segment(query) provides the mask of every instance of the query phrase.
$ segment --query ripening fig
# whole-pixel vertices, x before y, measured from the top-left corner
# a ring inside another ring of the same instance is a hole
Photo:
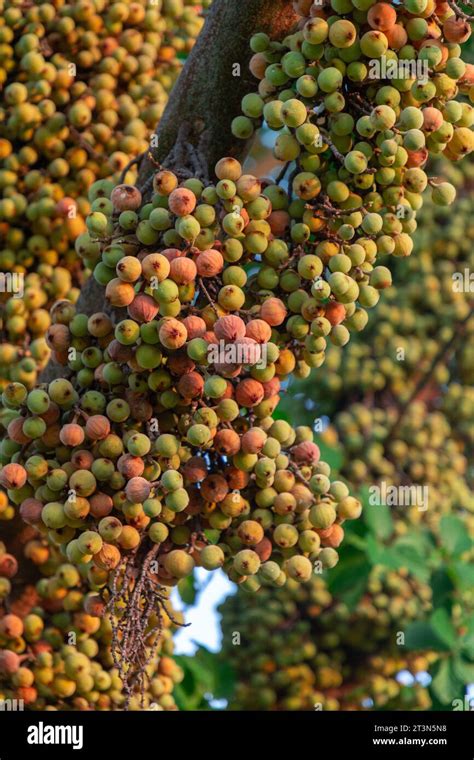
[[[337,512],[338,516],[344,519],[357,519],[361,515],[362,511],[362,504],[358,500],[351,496],[347,495],[337,504]]]
[[[164,560],[164,566],[169,573],[176,578],[183,578],[191,574],[194,568],[194,559],[187,553],[185,551],[176,549],[165,555]]]
[[[136,549],[140,542],[140,534],[137,529],[130,525],[125,525],[117,539],[116,539],[121,548],[125,550],[129,550]]]
[[[99,550],[93,557],[93,561],[98,568],[105,570],[112,570],[116,568],[120,562],[121,556],[119,549],[111,544],[107,543],[103,543],[101,548]],[[99,539],[101,538],[96,534]]]
[[[336,512],[334,508],[331,504],[322,502],[322,503],[314,505],[310,510],[309,515],[309,519],[311,523],[315,528],[324,530],[330,527],[336,521]]]
[[[166,170],[162,170],[155,174],[153,178],[153,189],[159,194],[168,196],[177,187],[178,179],[173,172]]]
[[[223,429],[218,431],[213,440],[214,446],[219,453],[228,456],[233,455],[240,451],[241,444],[240,437],[237,432],[231,429]]]
[[[274,531],[273,536],[275,543],[283,549],[295,546],[298,540],[298,531],[293,525],[287,524],[278,524]]]
[[[298,541],[298,545],[302,552],[306,552],[310,554],[314,554],[319,550],[321,541],[319,535],[315,531],[311,530],[306,530],[301,532]],[[288,571],[291,577],[295,577],[289,571]]]
[[[310,580],[313,570],[312,564],[310,560],[300,555],[295,555],[287,560],[284,567],[287,574],[292,578],[300,582],[306,582]]]
[[[320,448],[312,441],[304,441],[292,448],[292,455],[296,462],[306,464],[317,464],[320,458]]]
[[[442,182],[437,185],[433,186],[431,195],[433,202],[437,205],[442,206],[446,206],[451,205],[454,201],[456,197],[456,191],[454,187],[450,183],[446,182]]]
[[[200,276],[208,278],[213,277],[220,273],[223,269],[224,261],[222,254],[218,251],[214,249],[207,249],[198,255],[196,262],[197,271]]]
[[[303,34],[306,41],[313,45],[319,44],[327,39],[329,28],[327,22],[324,18],[315,17],[308,20],[305,25],[303,30]]]
[[[462,43],[469,39],[471,32],[470,24],[464,19],[460,18],[455,18],[454,15],[446,20],[443,25],[443,32],[448,42]]]
[[[164,255],[160,253],[150,253],[141,262],[143,275],[148,282],[153,280],[159,283],[165,280],[169,276],[170,270],[170,263]]]
[[[152,523],[148,531],[148,535],[153,543],[161,543],[167,539],[169,532],[167,526],[162,523]]]
[[[57,530],[65,527],[66,523],[66,517],[64,508],[62,504],[58,502],[48,502],[43,507],[41,515],[42,522],[49,528]]]
[[[71,423],[63,426],[60,431],[59,435],[61,442],[65,445],[74,447],[82,444],[85,438],[85,434],[84,429],[79,425],[75,423]]]
[[[179,488],[167,494],[165,498],[165,504],[167,508],[174,512],[181,512],[186,509],[189,503],[189,496],[187,491],[183,488]]]
[[[142,201],[142,197],[140,191],[135,186],[123,184],[124,185],[117,185],[111,193],[110,199],[115,209],[119,212],[130,210],[135,210],[139,208]]]
[[[267,439],[267,434],[259,428],[251,428],[243,434],[241,441],[241,447],[244,452],[254,454],[258,453],[262,450]]]
[[[319,552],[318,559],[322,562],[324,569],[329,569],[333,568],[337,564],[339,560],[339,556],[335,549],[328,547],[329,548],[324,548]]]
[[[386,2],[377,2],[368,9],[367,20],[370,26],[374,29],[384,32],[391,30],[394,26],[397,20],[397,13],[395,8]]]
[[[211,545],[203,548],[199,555],[200,564],[207,570],[211,571],[220,568],[224,563],[225,556],[221,548],[215,545]]]
[[[218,319],[214,326],[214,331],[218,339],[227,342],[233,342],[239,338],[243,338],[246,334],[246,326],[244,322],[239,316],[229,315]]]
[[[265,580],[271,583],[275,582],[279,576],[281,572],[281,568],[276,562],[272,561],[268,561],[261,564],[259,571],[259,576]]]
[[[142,272],[141,262],[136,258],[132,256],[123,256],[116,265],[116,271],[118,278],[122,281],[129,283],[133,283],[138,280]]]
[[[188,442],[194,446],[199,447],[205,445],[209,441],[211,436],[209,428],[207,426],[200,424],[196,424],[191,426],[187,432],[187,438]]]
[[[196,197],[192,191],[182,187],[180,187],[172,191],[168,198],[168,204],[171,211],[178,216],[181,217],[192,214],[196,205]]]
[[[159,331],[159,337],[160,341],[165,348],[174,350],[183,346],[187,339],[187,332],[185,326],[177,320],[172,318],[167,318],[163,323]]]
[[[7,464],[0,470],[0,483],[4,488],[11,489],[18,489],[23,487],[26,483],[27,475],[25,468],[18,464],[10,463],[12,464]]]
[[[351,21],[345,19],[341,19],[335,21],[329,28],[329,39],[332,45],[337,48],[348,48],[353,44],[357,36],[357,31],[354,25]],[[396,18],[396,14],[394,10],[395,16]]]
[[[33,498],[27,498],[20,504],[20,514],[24,522],[31,525],[36,525],[40,522],[43,505],[41,501]]]
[[[97,484],[94,475],[86,470],[77,470],[69,477],[69,487],[80,496],[85,497],[91,496],[96,489]]]
[[[93,617],[103,617],[105,613],[105,604],[100,594],[98,593],[89,593],[86,597],[84,601],[84,609],[87,614]]]
[[[0,577],[10,579],[16,575],[18,571],[18,561],[11,553],[6,552],[0,555]]]
[[[47,393],[39,389],[34,389],[28,394],[27,401],[27,405],[30,412],[34,414],[43,414],[47,412],[50,405],[50,399]]]
[[[261,383],[259,381],[251,379],[245,379],[238,383],[236,390],[236,399],[239,404],[244,407],[249,408],[256,406],[264,399],[264,390]]]
[[[260,543],[264,536],[263,528],[259,523],[253,520],[244,520],[239,526],[237,533],[242,542],[247,546],[255,546]]]
[[[12,651],[7,649],[0,649],[0,672],[5,675],[10,675],[17,672],[20,667],[21,660],[19,655]]]
[[[101,549],[103,544],[101,536],[93,531],[88,530],[80,534],[78,538],[78,548],[85,554],[97,554]]]
[[[22,636],[24,628],[23,622],[21,618],[14,614],[7,614],[2,618],[0,620],[0,632],[6,637],[12,639],[18,638]]]
[[[237,573],[244,576],[250,575],[254,575],[258,572],[261,563],[259,558],[255,551],[243,549],[236,554],[233,561],[233,566]]]
[[[142,477],[135,477],[129,480],[125,488],[125,492],[128,500],[134,503],[139,503],[144,501],[149,497],[152,487],[150,483]]]
[[[218,179],[221,180],[227,179],[236,182],[240,177],[242,173],[242,168],[240,163],[235,158],[229,157],[225,157],[218,161],[215,167],[215,173]]]

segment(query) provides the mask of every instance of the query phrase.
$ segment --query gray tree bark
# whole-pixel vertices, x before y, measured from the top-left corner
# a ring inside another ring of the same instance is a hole
[[[252,54],[249,45],[250,38],[257,31],[265,32],[273,39],[280,39],[292,31],[298,19],[290,0],[214,0],[204,27],[186,63],[156,131],[158,146],[150,151],[157,162],[164,162],[178,141],[178,132],[185,122],[189,128],[188,140],[197,148],[200,140],[205,147],[206,170],[211,174],[215,163],[223,156],[230,155],[238,157],[245,149],[245,142],[233,138],[230,127],[232,119],[239,114],[242,96],[256,89],[256,81],[247,67]],[[145,159],[141,167],[138,184],[142,186],[155,167],[150,159]]]

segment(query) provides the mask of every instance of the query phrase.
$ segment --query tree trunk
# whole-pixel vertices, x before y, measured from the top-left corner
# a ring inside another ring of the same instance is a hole
[[[156,131],[157,145],[150,150],[154,160],[163,164],[178,141],[180,128],[185,124],[189,130],[187,138],[196,148],[201,141],[207,173],[212,176],[213,167],[220,158],[227,155],[240,156],[245,149],[245,141],[235,139],[231,132],[231,123],[234,117],[239,114],[242,96],[256,89],[256,81],[247,67],[252,54],[249,44],[251,36],[258,31],[265,32],[273,39],[280,39],[292,31],[298,19],[293,9],[291,0],[214,0],[202,31],[172,92],[165,111]],[[142,163],[138,183],[142,187],[154,169],[153,161],[147,157]]]

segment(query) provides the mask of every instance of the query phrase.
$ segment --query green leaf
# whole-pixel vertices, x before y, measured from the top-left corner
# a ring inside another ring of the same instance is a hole
[[[430,578],[430,571],[424,556],[419,553],[417,548],[409,545],[410,544],[395,544],[388,552],[392,560],[392,568],[394,562],[397,569],[403,566],[407,568],[412,575],[425,582],[428,582]]]
[[[214,681],[214,674],[211,668],[206,667],[199,656],[199,650],[194,655],[189,657],[181,655],[178,655],[174,658],[179,665],[185,670],[185,673],[189,674],[194,681],[193,686],[194,691],[198,686],[202,694],[207,691],[213,693]],[[186,679],[184,679],[182,683],[185,683]]]
[[[194,574],[187,577],[179,581],[177,588],[183,603],[187,605],[191,605],[195,603],[196,597],[196,590]]]
[[[344,561],[337,565],[331,572],[328,577],[328,587],[331,593],[341,598],[347,605],[349,609],[353,609],[366,590],[370,570],[370,566],[364,553],[356,550],[349,548],[344,557]]]
[[[372,533],[367,536],[367,556],[372,564],[381,564],[396,569],[396,566],[385,546],[380,545],[376,538]]]
[[[474,616],[471,616],[467,623],[467,630],[465,634],[461,637],[460,642],[460,647],[465,654],[466,654],[468,658],[474,660]]]
[[[453,670],[457,678],[465,685],[469,684],[474,682],[474,663],[472,663],[457,654],[453,659]],[[459,696],[462,697],[463,693]]]
[[[321,454],[321,459],[329,464],[333,473],[339,472],[342,466],[344,458],[343,451],[341,447],[333,444],[329,445],[323,441],[317,440],[318,447],[320,448]]]
[[[439,638],[429,622],[425,621],[414,621],[408,625],[405,631],[405,647],[410,650],[421,650],[432,649],[436,651],[446,651],[450,648]]]
[[[366,552],[367,550],[367,540],[363,537],[354,532],[345,533],[344,546],[345,549],[350,546],[361,551]]]
[[[450,597],[454,589],[454,585],[449,573],[445,568],[437,568],[432,574],[431,582],[433,599],[433,605],[435,608],[448,605],[449,603]]]
[[[228,698],[233,692],[235,682],[232,669],[226,663],[221,661],[217,654],[200,645],[192,656],[177,655],[174,659],[184,669],[185,677],[182,682],[188,701],[192,701],[194,705],[193,709],[204,707],[209,707],[209,699],[217,695],[223,698]]]
[[[204,533],[206,537],[211,544],[217,544],[220,538],[220,532],[219,530],[211,529],[206,529],[205,528]]]
[[[370,504],[369,501],[362,496],[363,500],[363,514],[366,524],[374,535],[381,540],[384,540],[390,537],[393,532],[393,520],[389,506],[382,504],[378,505]]]
[[[227,662],[222,660],[217,653],[212,652],[203,646],[200,646],[196,654],[201,665],[206,668],[210,676],[208,684],[209,690],[214,697],[228,699],[232,696],[235,685],[235,673],[231,665]]]
[[[174,687],[173,694],[179,710],[192,710],[197,709],[200,705],[202,697],[197,688],[198,685],[194,673],[187,667],[187,663],[181,662],[180,664],[184,672],[183,680]]]
[[[452,623],[449,612],[443,608],[438,608],[431,616],[430,620],[431,626],[436,636],[444,642],[449,648],[453,648],[456,644],[457,639],[456,632]]]
[[[446,515],[441,519],[439,532],[443,546],[450,555],[458,556],[471,547],[472,541],[466,531],[464,523],[458,518],[452,515]]]
[[[393,543],[394,546],[413,555],[416,555],[424,561],[433,554],[435,550],[435,546],[428,533],[422,530],[417,530],[415,531],[410,531],[396,539]]]
[[[176,703],[179,710],[195,711],[199,710],[200,711],[212,709],[199,688],[197,688],[191,693],[186,692],[183,683],[176,684],[173,691],[173,695]]]
[[[291,416],[290,411],[285,409],[282,404],[279,404],[273,415],[273,418],[276,419],[284,420],[290,423],[291,423]]]
[[[474,585],[474,566],[460,561],[458,562],[453,562],[450,566],[450,574],[459,590],[462,591],[469,591]]]
[[[446,705],[451,704],[453,700],[462,697],[464,693],[463,684],[461,680],[455,675],[452,659],[449,658],[441,661],[431,684],[431,688],[436,696],[442,704]]]
[[[429,580],[430,576],[430,572],[425,559],[409,546],[402,546],[398,547],[395,545],[389,548],[380,544],[373,535],[369,535],[367,539],[367,554],[372,564],[379,564],[388,568],[398,571],[402,566],[407,568],[414,576],[425,582]]]

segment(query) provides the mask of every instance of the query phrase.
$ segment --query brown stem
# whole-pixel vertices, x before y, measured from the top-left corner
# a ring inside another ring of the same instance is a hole
[[[205,295],[208,301],[216,315],[219,317],[219,315],[216,308],[215,303],[212,298],[203,282],[202,278],[199,278],[198,283],[199,281],[199,287],[201,288]]]
[[[474,15],[470,15],[463,11],[455,1],[456,0],[447,0],[449,6],[456,14],[459,17],[470,22],[474,19]],[[462,3],[464,4],[471,5],[471,3]]]
[[[327,131],[320,126],[320,131],[324,138],[324,142],[328,145],[331,151],[335,157],[340,163],[344,163],[344,157],[340,151],[336,147],[331,140]]]

